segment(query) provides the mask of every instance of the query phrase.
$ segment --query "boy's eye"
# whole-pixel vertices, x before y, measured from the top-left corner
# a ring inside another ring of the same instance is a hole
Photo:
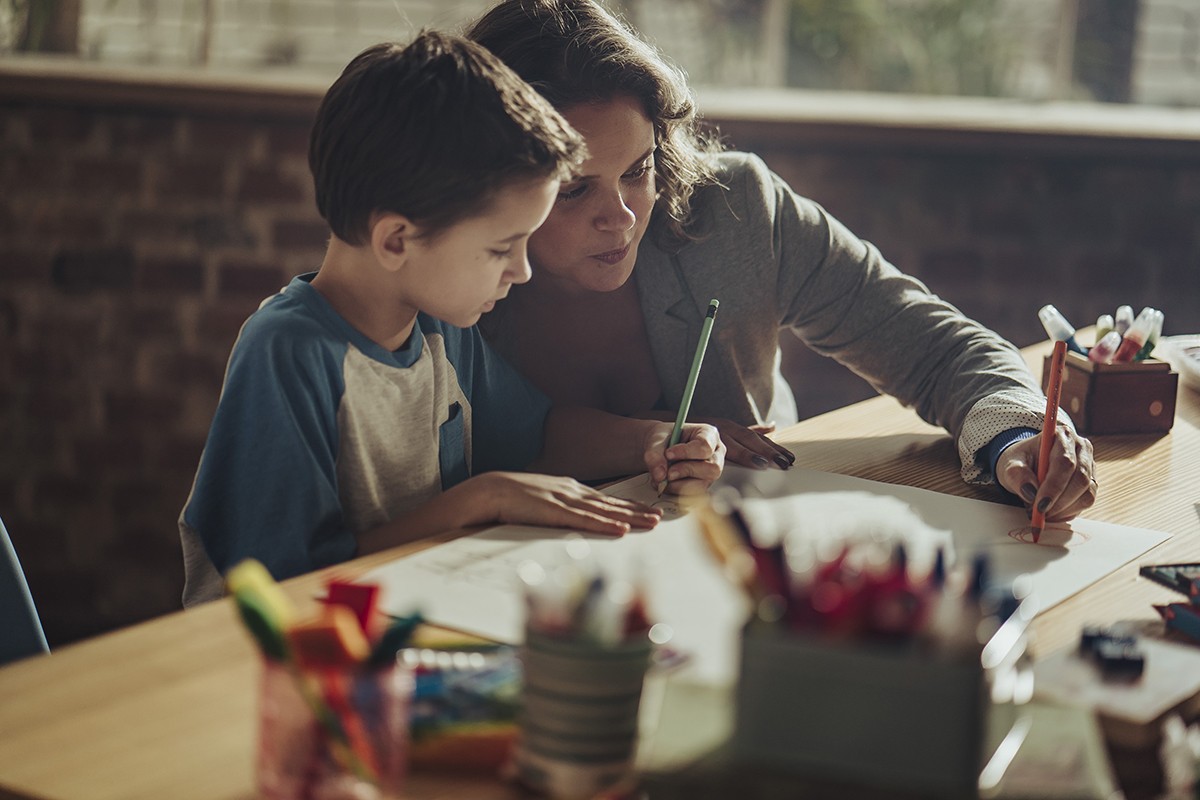
[[[489,251],[493,257],[498,258],[505,258],[511,255],[513,251],[512,247],[502,250],[496,250],[494,249]]]
[[[574,199],[582,195],[586,190],[586,184],[581,184],[577,186],[565,189],[558,194],[558,200],[569,200]]]

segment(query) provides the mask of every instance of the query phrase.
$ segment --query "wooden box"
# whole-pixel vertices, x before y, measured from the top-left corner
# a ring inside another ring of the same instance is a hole
[[[1085,435],[1131,433],[1166,433],[1173,425],[1179,374],[1172,370],[1169,363],[1155,359],[1117,364],[1097,364],[1074,352],[1068,352],[1065,360],[1060,406],[1069,413],[1078,430]],[[1043,391],[1047,388],[1050,357],[1046,356],[1043,363],[1042,380]]]

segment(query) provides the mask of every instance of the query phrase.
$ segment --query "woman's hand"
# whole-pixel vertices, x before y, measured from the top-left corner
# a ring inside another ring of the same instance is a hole
[[[1047,521],[1054,522],[1069,520],[1077,516],[1095,502],[1098,489],[1091,442],[1067,427],[1061,425],[1056,429],[1049,457],[1045,480],[1039,485],[1037,478],[1042,433],[1018,442],[1003,451],[996,464],[996,480],[1004,488],[1022,498],[1027,506],[1041,508]]]
[[[766,435],[775,431],[775,424],[744,426],[729,419],[713,418],[700,418],[696,421],[714,426],[719,431],[721,438],[727,449],[726,461],[731,464],[757,469],[775,468],[785,470],[791,467],[795,461],[794,453],[774,442]]]
[[[666,448],[673,430],[673,424],[656,422],[649,425],[644,441],[644,460],[652,481],[657,486],[667,481],[667,490],[674,494],[694,494],[703,492],[721,475],[727,449],[715,427],[706,424],[692,423],[683,425],[680,443]]]
[[[479,502],[481,511],[476,524],[497,522],[557,527],[616,536],[620,536],[633,529],[643,530],[653,528],[661,519],[662,511],[638,502],[610,496],[567,477],[507,472],[486,472],[459,485],[472,495],[466,502]]]

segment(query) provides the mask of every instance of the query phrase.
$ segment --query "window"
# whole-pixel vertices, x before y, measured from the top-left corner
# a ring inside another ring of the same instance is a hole
[[[1200,0],[608,0],[609,4],[688,71],[696,87],[750,86],[1049,100],[1072,100],[1200,107]],[[490,6],[492,0],[29,0],[0,0],[0,52],[51,50],[73,52],[88,61],[208,67],[225,70],[287,69],[333,76],[357,51],[384,39],[406,40],[423,26],[457,29]]]

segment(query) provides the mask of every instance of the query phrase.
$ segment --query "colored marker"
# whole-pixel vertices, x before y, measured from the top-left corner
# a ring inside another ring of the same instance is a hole
[[[1115,330],[1115,322],[1113,316],[1108,314],[1101,314],[1097,319],[1095,327],[1095,341],[1099,342],[1107,333]]]
[[[1037,314],[1050,339],[1057,341],[1065,341],[1069,349],[1081,355],[1087,355],[1087,350],[1080,346],[1075,339],[1075,329],[1053,305],[1048,304],[1042,307]]]
[[[1113,363],[1120,363],[1132,361],[1134,357],[1144,345],[1153,327],[1156,314],[1154,309],[1147,307],[1142,310],[1133,324],[1126,332],[1121,343],[1113,357]]]
[[[1134,321],[1132,307],[1128,305],[1121,305],[1116,311],[1114,320],[1115,324],[1115,330],[1123,336],[1132,325]]]
[[[364,584],[338,580],[330,580],[327,584],[327,593],[324,603],[345,606],[353,612],[362,632],[367,635],[371,636],[379,587],[375,584]]]
[[[1144,345],[1134,357],[1134,361],[1140,361],[1150,356],[1154,349],[1161,334],[1164,320],[1164,315],[1162,311],[1158,310],[1154,310],[1154,318],[1150,332]]]
[[[697,380],[701,368],[719,304],[718,299],[712,299],[709,304],[696,349],[668,446],[669,448],[679,443],[682,435],[682,429],[686,419],[694,393]],[[657,489],[660,496],[669,482],[664,478],[658,485]]]
[[[1038,481],[1040,486],[1045,482],[1051,450],[1055,434],[1057,415],[1061,393],[1062,377],[1067,346],[1065,341],[1060,340],[1055,342],[1050,369],[1046,407],[1038,460]],[[1032,512],[1031,524],[1033,540],[1035,544],[1039,541],[1041,532],[1045,524],[1044,511],[1039,508],[1039,503],[1035,502]]]
[[[1095,363],[1102,364],[1107,364],[1112,363],[1113,358],[1122,341],[1121,335],[1116,330],[1110,330],[1089,350],[1088,358]]]

